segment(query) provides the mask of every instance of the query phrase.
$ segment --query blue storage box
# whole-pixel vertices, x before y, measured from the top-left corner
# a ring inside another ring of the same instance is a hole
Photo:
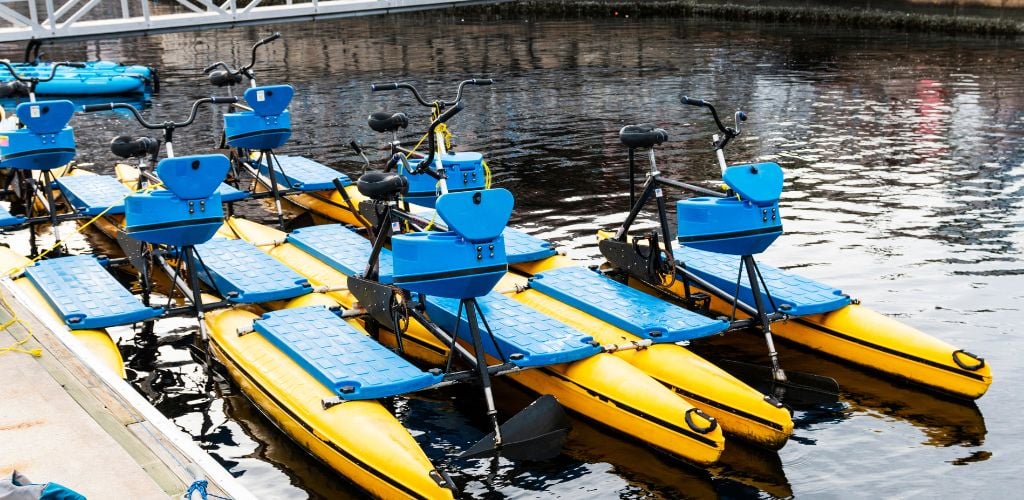
[[[67,125],[74,112],[74,105],[65,99],[57,101],[40,101],[19,104],[16,109],[17,117],[26,128],[0,133],[0,168],[9,168],[33,170],[48,170],[65,165],[75,157],[76,145],[72,128]]]
[[[487,294],[508,270],[503,237],[483,243],[469,242],[454,232],[419,232],[393,236],[392,241],[393,275],[395,284],[411,291],[437,297],[458,298],[480,297]]]
[[[207,198],[184,200],[167,190],[155,190],[150,192],[132,194],[125,199],[125,232],[131,237],[144,242],[176,246],[197,245],[210,240],[222,225],[224,217],[221,198],[218,192]]]
[[[762,252],[783,232],[782,223],[777,204],[761,207],[750,202],[729,198],[700,197],[677,201],[678,235],[679,242],[686,246],[712,252],[736,255],[751,255]]]
[[[224,114],[225,133],[228,145],[232,147],[259,150],[276,149],[285,144],[291,135],[290,114],[287,110],[295,90],[289,85],[254,87],[246,90],[244,97],[252,111]]]
[[[485,296],[507,271],[507,258],[502,233],[511,214],[514,202],[511,193],[503,189],[493,189],[458,193],[449,193],[438,198],[437,212],[452,231],[446,232],[423,232],[397,235],[392,238],[392,251],[394,283],[411,291],[437,297],[466,298]]]
[[[442,156],[442,164],[445,168],[449,192],[455,192],[484,189],[485,184],[485,175],[482,154],[475,152],[449,152]],[[402,175],[406,177],[409,183],[409,191],[404,197],[408,202],[427,207],[434,207],[438,188],[436,179],[426,173],[414,174],[402,171]],[[419,164],[420,160],[409,160],[410,167],[414,168]]]

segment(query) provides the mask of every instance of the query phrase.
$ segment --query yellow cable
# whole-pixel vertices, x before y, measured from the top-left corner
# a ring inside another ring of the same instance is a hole
[[[431,219],[428,224],[428,225],[424,227],[424,231],[429,231],[434,225],[437,213],[435,209],[432,215]]]
[[[486,161],[482,159],[482,165],[484,169],[485,175],[485,184],[484,189],[490,189],[492,181],[492,174],[490,169]]]
[[[12,318],[6,322],[0,325],[0,331],[3,331],[15,324],[20,324],[28,331],[28,335],[21,339],[17,339],[14,344],[6,347],[0,348],[0,355],[9,352],[18,352],[28,354],[39,358],[42,354],[42,348],[24,349],[19,347],[32,339],[34,335],[30,326],[17,317],[4,296],[0,294],[0,300],[7,311],[12,314]]]

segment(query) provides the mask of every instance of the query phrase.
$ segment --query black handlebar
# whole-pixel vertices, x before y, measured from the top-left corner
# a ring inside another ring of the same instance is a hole
[[[161,129],[166,131],[181,127],[185,127],[191,125],[196,118],[199,106],[205,103],[218,104],[232,104],[238,102],[238,97],[211,97],[198,99],[192,104],[189,116],[186,120],[181,122],[168,121],[158,124],[149,122],[142,116],[137,108],[130,104],[122,103],[91,104],[83,107],[84,112],[103,111],[117,109],[124,109],[130,111],[136,120],[144,127],[148,129]]]
[[[747,115],[741,111],[736,112],[735,117],[737,124],[737,128],[727,127],[721,121],[715,108],[710,102],[700,99],[691,98],[687,96],[683,96],[680,101],[684,104],[708,108],[710,111],[717,127],[724,135],[715,145],[715,149],[723,149],[730,140],[740,135],[738,128],[738,123],[747,120]]]
[[[434,158],[436,149],[435,136],[435,129],[442,124],[464,109],[464,103],[457,101],[453,106],[435,119],[431,124],[427,132],[429,144],[428,153],[417,166],[417,172],[426,172],[434,177],[439,178],[441,174],[437,173],[431,168]]]
[[[83,111],[86,112],[105,111],[114,109],[114,103],[106,103],[102,104],[88,104],[83,106]]]
[[[259,47],[279,39],[281,36],[279,32],[274,32],[273,34],[257,42],[252,46],[251,53],[251,59],[248,64],[236,70],[231,69],[225,62],[220,61],[207,66],[203,71],[204,74],[209,74],[216,68],[221,67],[226,74],[210,74],[211,82],[217,86],[222,86],[230,84],[240,83],[242,75],[252,80],[254,76],[251,71],[256,62],[256,52]]]
[[[53,63],[51,67],[50,74],[46,77],[24,77],[18,74],[17,70],[13,67],[7,59],[0,59],[0,65],[8,70],[17,81],[20,81],[25,83],[34,84],[51,81],[56,75],[57,69],[62,66],[77,68],[84,68],[87,66],[83,63],[71,62],[66,61],[62,62]]]
[[[406,89],[410,90],[415,98],[421,105],[429,107],[438,107],[442,109],[453,106],[461,102],[464,88],[467,85],[486,86],[494,83],[494,79],[470,79],[459,82],[456,98],[452,101],[447,101],[441,100],[429,101],[425,100],[416,88],[412,85],[408,83],[383,83],[371,84],[371,92],[386,91],[391,91],[399,89]]]

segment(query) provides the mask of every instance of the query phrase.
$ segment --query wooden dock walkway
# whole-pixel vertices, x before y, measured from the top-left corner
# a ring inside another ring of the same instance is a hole
[[[0,291],[11,310],[0,306],[0,323],[7,322],[13,313],[25,323],[12,325],[0,332],[0,347],[6,347],[30,334],[26,325],[32,329],[33,338],[19,347],[26,349],[41,348],[40,358],[19,352],[0,352],[0,477],[9,477],[14,468],[37,483],[57,482],[93,499],[112,498],[152,499],[181,498],[196,479],[209,481],[209,493],[237,499],[255,498],[225,470],[127,384],[99,365],[62,325],[42,314],[36,316],[18,300],[16,288],[10,280],[4,279],[0,281]]]

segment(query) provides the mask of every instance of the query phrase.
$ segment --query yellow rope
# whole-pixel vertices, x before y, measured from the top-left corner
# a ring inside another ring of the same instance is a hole
[[[490,168],[485,160],[482,160],[482,165],[484,169],[485,175],[485,184],[484,189],[490,189],[492,182],[492,174]]]
[[[411,157],[412,155],[427,138],[429,134],[429,132],[426,134],[424,134],[411,151],[411,152],[406,156]]]
[[[55,243],[25,264],[6,271],[5,272],[8,276],[12,276],[21,272],[26,268],[36,263],[55,249],[65,243],[66,239],[62,239],[55,242]],[[80,233],[86,228],[102,217],[106,215],[109,211],[120,203],[109,206],[85,223],[80,225],[76,230],[75,234]],[[162,182],[148,185],[136,190],[132,190],[119,201],[122,202],[128,197],[141,191],[152,190],[162,186]]]
[[[424,231],[430,231],[431,229],[434,225],[437,213],[436,210],[433,213],[431,218],[427,226],[424,227]]]
[[[28,335],[21,339],[17,339],[14,344],[6,347],[0,348],[0,354],[11,352],[18,352],[28,354],[39,358],[42,354],[42,348],[23,349],[18,346],[25,345],[34,335],[30,326],[17,317],[4,296],[0,294],[0,300],[7,311],[12,314],[12,318],[0,325],[0,331],[4,331],[11,326],[15,324],[21,324],[27,330]]]

